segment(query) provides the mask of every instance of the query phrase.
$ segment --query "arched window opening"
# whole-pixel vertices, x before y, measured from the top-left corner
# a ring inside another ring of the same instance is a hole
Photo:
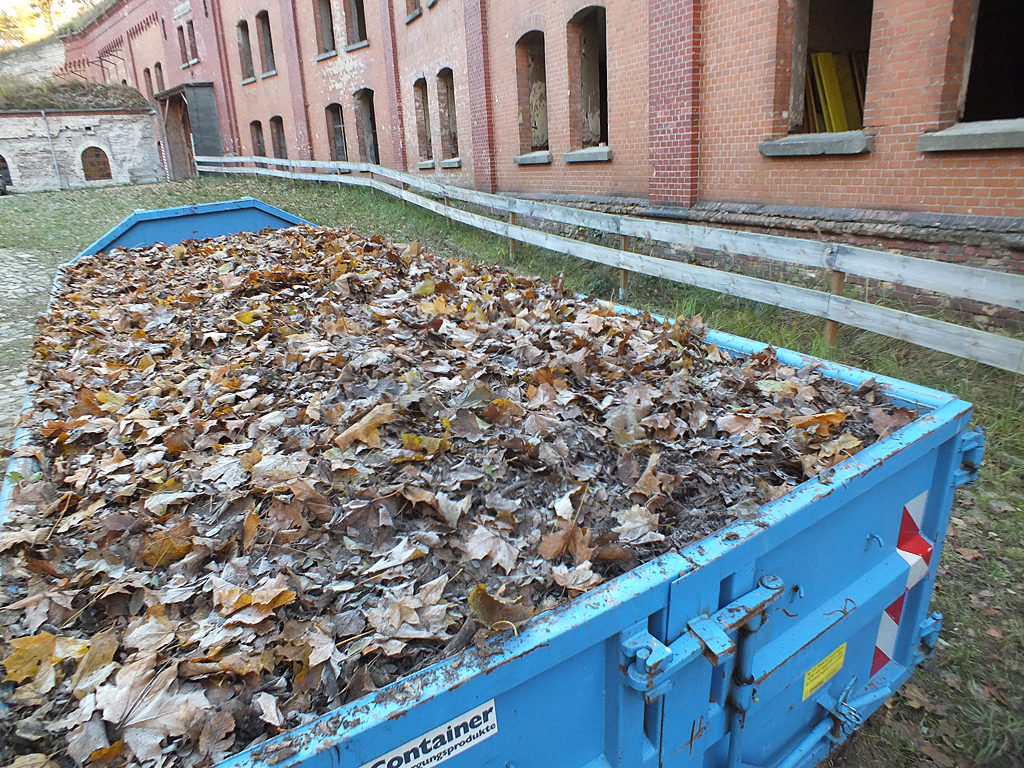
[[[325,111],[328,134],[328,141],[330,152],[331,161],[347,161],[348,157],[343,120],[342,109],[339,104],[335,103],[327,106]]]
[[[363,0],[347,0],[346,5],[346,27],[348,44],[353,45],[367,40],[364,3]]]
[[[242,78],[244,80],[254,79],[255,75],[250,36],[248,24],[246,20],[240,20],[236,26],[236,32],[238,49]]]
[[[143,76],[147,99],[152,102],[153,96],[153,84],[151,72],[149,68],[145,68],[143,71]]]
[[[9,187],[13,186],[12,178],[9,166],[4,156],[0,155],[0,181],[5,187]]]
[[[261,61],[262,72],[265,74],[276,71],[271,30],[269,19],[269,15],[267,11],[261,11],[256,16],[258,42]]]
[[[524,34],[516,44],[517,91],[519,108],[520,151],[524,153],[549,149],[547,96],[546,91],[546,70],[544,40],[544,33],[535,30]]]
[[[253,155],[259,157],[266,157],[266,152],[263,128],[260,120],[255,120],[250,123],[250,135]]]
[[[356,119],[357,136],[360,156],[361,161],[374,164],[379,164],[378,140],[374,104],[374,94],[373,90],[366,88],[355,93]]]
[[[606,35],[606,10],[599,6],[590,6],[577,13],[569,23],[567,31],[571,117],[570,138],[576,146],[589,147],[608,143],[608,97]]]
[[[190,57],[191,57],[190,61],[198,61],[199,56],[196,37],[193,22],[194,21],[190,20],[187,23],[187,34],[189,46]]]
[[[313,0],[313,6],[318,38],[317,42],[319,54],[323,54],[336,50],[333,15],[331,0]]]
[[[455,93],[453,72],[451,68],[444,68],[438,73],[437,80],[438,106],[438,115],[442,155],[442,159],[450,159],[459,157]]]
[[[156,82],[157,92],[165,91],[165,84],[162,67],[163,66],[159,63],[154,64],[154,71]]]
[[[287,159],[287,149],[282,116],[275,116],[270,119],[270,127],[273,156],[280,159]]]
[[[112,179],[111,171],[108,156],[101,148],[93,146],[85,149],[82,153],[81,158],[84,175],[86,181],[91,181]]]
[[[433,159],[427,87],[425,78],[420,78],[414,82],[414,101],[419,157],[420,161],[428,161]]]
[[[189,59],[186,40],[184,27],[181,25],[177,25],[177,33],[180,57],[182,66],[188,63]]]

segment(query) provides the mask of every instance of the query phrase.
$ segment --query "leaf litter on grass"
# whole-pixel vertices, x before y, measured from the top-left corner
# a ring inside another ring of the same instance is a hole
[[[700,318],[663,323],[646,315],[621,315],[605,302],[579,299],[557,282],[548,284],[345,231],[298,227],[108,253],[71,265],[47,315],[40,319],[30,375],[35,387],[25,421],[34,438],[19,451],[42,462],[41,480],[19,484],[0,541],[4,590],[0,599],[3,663],[12,688],[0,694],[11,712],[1,734],[19,756],[48,755],[62,764],[206,766],[447,656],[509,629],[659,554],[686,546],[772,500],[914,418],[914,412],[889,406],[871,382],[854,393],[811,366],[800,371],[779,363],[771,349],[740,359],[704,341]]]

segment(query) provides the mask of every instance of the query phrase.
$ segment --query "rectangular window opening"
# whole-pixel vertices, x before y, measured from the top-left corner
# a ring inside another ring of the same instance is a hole
[[[318,35],[318,52],[322,54],[336,50],[336,44],[334,32],[333,12],[330,0],[314,0],[314,12]]]
[[[241,69],[242,79],[247,80],[255,77],[254,65],[253,61],[250,37],[248,25],[244,19],[238,22],[236,29],[238,50]]]
[[[606,13],[603,7],[591,6],[577,13],[570,23],[570,55],[574,55],[578,62],[578,84],[571,84],[579,89],[576,101],[579,111],[580,137],[575,144],[584,148],[605,145],[609,142],[606,28]]]
[[[177,28],[177,33],[181,63],[183,65],[187,64],[189,60],[184,27],[180,25]]]
[[[272,37],[269,19],[269,15],[267,11],[261,11],[256,16],[258,42],[262,69],[262,73],[265,74],[276,71]]]
[[[378,142],[374,103],[374,92],[370,89],[361,89],[355,95],[357,137],[361,161],[373,164],[379,164]]]
[[[873,7],[873,0],[797,0],[794,7],[792,79],[790,89],[789,133],[826,133],[859,130],[863,128],[863,120]]]
[[[363,0],[347,0],[346,7],[346,17],[347,37],[349,45],[354,45],[367,40],[367,36],[364,4]]]
[[[198,61],[199,57],[196,37],[194,29],[193,21],[190,19],[187,23],[187,34],[191,61]]]
[[[438,113],[442,154],[442,159],[450,159],[459,157],[455,92],[453,72],[449,67],[439,71],[437,79],[438,103]]]
[[[347,161],[348,157],[342,111],[340,104],[331,104],[325,110],[327,125],[330,156],[332,161]]]
[[[270,119],[270,125],[272,148],[275,157],[279,159],[287,159],[287,149],[282,116],[275,116]]]
[[[533,31],[525,34],[516,44],[517,87],[519,105],[520,153],[549,150],[547,97],[546,88],[546,68],[543,32]]]
[[[419,160],[429,160],[433,158],[429,112],[426,78],[420,78],[414,84],[414,102],[419,156]]]
[[[250,133],[253,155],[259,157],[266,157],[266,151],[263,130],[261,122],[257,120],[250,123]]]
[[[977,0],[971,23],[973,28],[969,37],[960,112],[961,118],[964,122],[1024,118],[1024,18],[1024,4],[1018,0]]]

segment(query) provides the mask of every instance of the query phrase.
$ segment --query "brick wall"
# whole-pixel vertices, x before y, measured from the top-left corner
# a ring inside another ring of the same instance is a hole
[[[761,141],[786,134],[793,27],[784,18],[793,5],[765,0],[703,0],[699,197],[705,201],[756,201],[765,203],[909,210],[1024,217],[1024,152],[1015,150],[920,153],[915,146],[921,133],[949,127],[954,121],[962,69],[969,0],[874,0],[864,115],[865,132],[875,137],[871,153],[853,156],[764,158],[757,149]]]

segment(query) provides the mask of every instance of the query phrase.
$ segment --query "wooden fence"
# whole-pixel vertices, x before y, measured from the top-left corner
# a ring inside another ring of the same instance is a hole
[[[517,241],[631,272],[654,276],[825,318],[827,341],[834,341],[837,322],[1018,373],[1024,373],[1024,341],[845,297],[842,285],[847,274],[1024,311],[1024,276],[841,244],[612,214],[486,193],[431,181],[419,176],[373,164],[250,157],[195,157],[199,173],[256,175],[297,180],[329,182],[375,189],[469,226]],[[631,238],[724,252],[760,260],[805,266],[828,271],[831,289],[826,292],[692,264],[640,254],[627,250]],[[516,223],[519,216],[621,235],[623,248],[618,249],[542,231]],[[489,217],[453,206],[450,201],[458,201],[507,215],[508,220]]]

